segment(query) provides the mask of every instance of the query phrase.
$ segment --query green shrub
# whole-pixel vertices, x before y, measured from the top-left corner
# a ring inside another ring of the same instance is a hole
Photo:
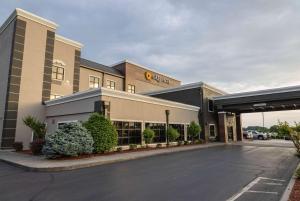
[[[188,141],[184,141],[184,145],[188,145],[190,143]]]
[[[122,147],[118,147],[117,150],[117,152],[122,152],[123,150],[123,148]]]
[[[162,143],[161,145],[160,143],[155,146],[158,148],[162,148]]]
[[[61,156],[77,156],[81,154],[89,154],[93,152],[93,139],[89,132],[88,132],[86,128],[82,127],[79,123],[69,123],[64,125],[61,129],[58,129],[55,133],[51,134],[47,134],[45,138],[46,143],[43,148],[43,152],[47,158],[53,158]]]
[[[201,126],[195,122],[193,121],[192,121],[189,126],[188,129],[188,135],[191,136],[193,142],[195,139],[198,139],[201,131]]]
[[[178,139],[180,135],[178,131],[172,127],[170,126],[167,131],[168,138],[169,142],[173,142],[177,140]]]
[[[137,145],[135,144],[130,144],[129,147],[130,150],[136,150],[137,149]]]
[[[103,116],[97,113],[93,113],[90,117],[87,122],[84,122],[83,125],[91,134],[93,138],[94,142],[94,151],[98,153],[101,152],[101,153],[112,150],[113,148],[117,146],[118,140],[118,136],[117,132],[115,128],[112,124],[110,120],[107,119]]]
[[[180,146],[183,145],[183,141],[178,141],[178,144],[176,145]]]
[[[23,119],[23,123],[31,129],[33,133],[34,140],[37,139],[44,139],[44,138],[46,134],[46,124],[40,121],[36,118],[32,116],[27,116]]]
[[[143,132],[144,139],[146,144],[150,144],[155,136],[155,132],[151,129],[150,128],[146,128]]]

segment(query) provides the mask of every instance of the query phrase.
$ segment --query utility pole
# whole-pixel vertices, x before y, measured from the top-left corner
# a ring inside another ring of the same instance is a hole
[[[265,121],[264,116],[264,112],[262,112],[262,116],[263,124],[263,129],[265,126]]]

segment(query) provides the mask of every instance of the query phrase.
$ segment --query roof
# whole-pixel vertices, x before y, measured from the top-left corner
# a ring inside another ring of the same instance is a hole
[[[216,97],[214,97],[214,100],[220,100],[227,99],[240,98],[244,97],[257,96],[273,94],[284,93],[291,92],[295,92],[300,91],[300,85],[295,85],[297,86],[293,86],[277,88],[262,90],[253,91],[237,93],[229,94]]]
[[[101,96],[106,96],[135,101],[147,103],[156,105],[160,105],[170,107],[183,109],[198,112],[200,108],[200,107],[195,106],[167,100],[162,99],[143,95],[130,93],[123,91],[114,90],[102,87],[100,87],[100,88],[87,90],[85,91],[79,92],[69,95],[64,96],[60,98],[51,100],[45,102],[46,107],[62,104],[77,101],[91,98]]]
[[[167,93],[179,91],[190,89],[204,87],[221,94],[227,94],[227,93],[214,87],[209,85],[202,82],[198,82],[194,83],[186,84],[171,88],[164,89],[150,92],[146,93],[142,93],[145,95],[154,95]]]
[[[142,65],[136,63],[126,59],[125,60],[115,63],[109,66],[112,66],[110,67],[116,66],[120,64],[127,63],[132,64],[139,67],[144,69],[147,70],[152,71],[150,72],[156,73],[169,78],[179,82],[181,82],[181,81],[175,78],[160,72],[158,72],[148,67],[146,67]]]
[[[81,66],[84,67],[99,71],[104,72],[108,74],[115,75],[115,76],[124,77],[124,76],[121,72],[114,68],[106,66],[102,64],[97,63],[83,58],[81,58],[80,63]]]
[[[25,18],[31,20],[48,27],[53,29],[55,30],[58,26],[56,23],[41,17],[29,12],[19,8],[16,8],[13,12],[4,23],[0,28],[0,33],[5,30],[8,25],[18,16],[24,17]]]

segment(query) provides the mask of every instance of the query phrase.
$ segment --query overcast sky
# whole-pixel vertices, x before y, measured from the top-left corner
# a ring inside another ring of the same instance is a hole
[[[294,85],[300,85],[300,0],[226,0],[220,1],[206,0],[143,0],[87,0],[83,1],[65,0],[1,0],[0,13],[0,20],[2,23],[17,6],[60,24],[57,33],[80,42],[84,44],[83,57],[108,65],[127,59],[180,79],[185,83],[202,81],[229,92],[236,92]],[[276,123],[277,119],[292,121],[300,121],[300,112],[267,113],[266,126]],[[244,115],[245,125],[261,124],[260,114],[258,115]]]

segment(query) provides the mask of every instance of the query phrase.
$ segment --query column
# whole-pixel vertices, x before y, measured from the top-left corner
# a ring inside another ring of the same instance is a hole
[[[241,114],[236,114],[236,129],[237,137],[237,141],[242,141],[243,139],[242,123],[242,119]]]
[[[218,126],[219,134],[219,140],[220,142],[224,142],[227,143],[228,141],[227,124],[226,116],[226,112],[218,112],[218,122],[219,128]]]

